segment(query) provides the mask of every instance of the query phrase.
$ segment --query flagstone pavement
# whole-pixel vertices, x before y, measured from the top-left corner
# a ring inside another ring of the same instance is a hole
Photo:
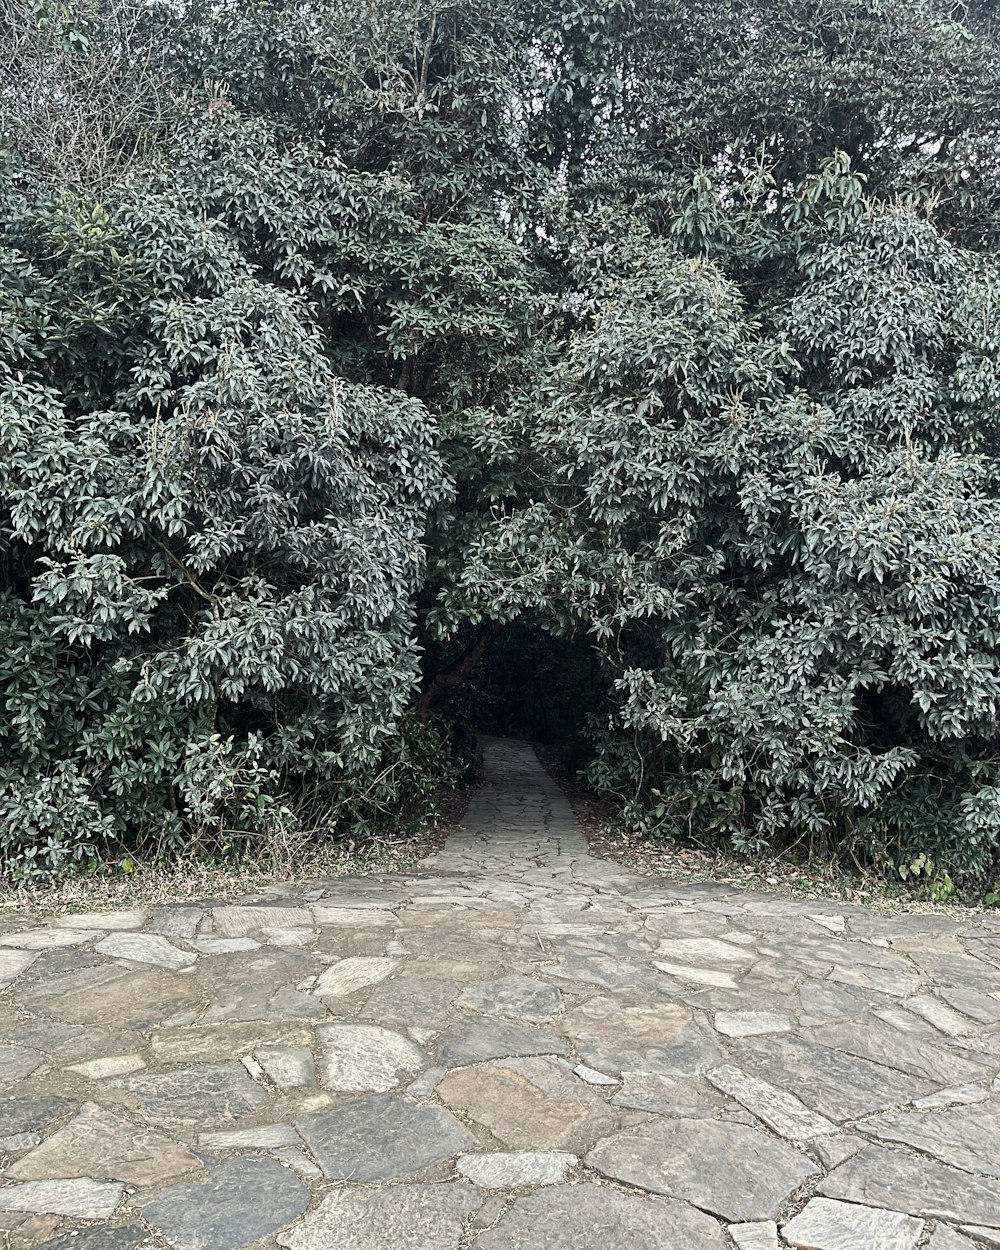
[[[459,831],[412,873],[274,887],[237,905],[175,905],[134,912],[0,917],[0,1234],[9,1250],[246,1250],[779,1250],[963,1250],[1000,1246],[1000,918],[895,914],[643,877],[591,857],[568,802],[525,743],[485,739],[485,778]]]

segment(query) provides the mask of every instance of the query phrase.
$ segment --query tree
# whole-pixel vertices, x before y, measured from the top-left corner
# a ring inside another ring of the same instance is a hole
[[[619,704],[612,737],[591,776],[653,810],[652,824],[756,846],[803,834],[818,842],[900,857],[931,849],[954,869],[985,873],[997,851],[1000,565],[993,524],[997,483],[988,450],[998,411],[997,272],[992,262],[955,247],[912,210],[866,204],[846,156],[830,162],[781,210],[762,198],[736,216],[701,183],[680,208],[673,239],[658,239],[640,225],[626,245],[606,252],[597,280],[580,296],[581,322],[533,398],[535,488],[473,548],[457,597],[498,618],[530,611],[547,615],[553,628],[586,627],[618,669]],[[692,221],[702,242],[714,208],[715,257],[685,255]],[[768,273],[767,299],[749,303],[761,269]]]
[[[955,871],[985,874],[997,852],[995,554],[997,140],[1000,61],[987,13],[942,3],[685,0],[524,3],[192,3],[185,7],[42,0],[6,19],[15,36],[1,98],[5,240],[0,365],[5,391],[0,502],[8,719],[1,739],[8,868],[56,872],[73,849],[116,837],[134,845],[259,823],[261,793],[293,811],[322,810],[324,827],[357,825],[434,781],[415,744],[431,742],[434,694],[469,675],[493,640],[547,631],[581,674],[580,639],[592,639],[595,681],[550,681],[580,699],[565,725],[611,703],[611,721],[595,737],[591,775],[648,827],[757,844],[803,836],[895,863],[924,850]],[[57,160],[65,106],[83,120],[98,160]],[[117,118],[107,93],[134,86],[136,98]]]

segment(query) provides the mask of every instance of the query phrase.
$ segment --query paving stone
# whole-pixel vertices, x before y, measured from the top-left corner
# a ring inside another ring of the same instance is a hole
[[[836,1125],[809,1109],[798,1098],[731,1065],[724,1065],[709,1071],[706,1075],[709,1082],[722,1092],[734,1098],[775,1132],[788,1139],[802,1141],[836,1132]]]
[[[324,1111],[311,1113],[300,1118],[296,1126],[328,1179],[356,1182],[394,1180],[414,1175],[432,1165],[466,1151],[475,1144],[471,1135],[455,1117],[441,1107],[430,1107],[412,1102],[394,1094],[378,1094]]]
[[[838,1134],[833,1136],[818,1137],[810,1143],[810,1148],[828,1169],[834,1169],[860,1152],[867,1144],[865,1139],[849,1134]]]
[[[53,917],[51,922],[55,927],[76,930],[124,931],[141,929],[145,923],[148,914],[145,909],[106,912],[84,913],[71,913]]]
[[[404,1074],[416,1071],[425,1065],[425,1056],[419,1048],[400,1034],[376,1025],[351,1023],[322,1025],[317,1029],[320,1051],[320,1080],[327,1088],[350,1092],[386,1092],[400,1084]]]
[[[951,1229],[944,1225],[939,1225],[932,1233],[927,1243],[927,1250],[976,1250],[982,1243],[975,1243],[956,1230]]]
[[[697,967],[721,966],[722,968],[741,967],[754,961],[756,954],[740,945],[712,938],[666,939],[660,942],[656,953],[658,957],[676,964]]]
[[[324,927],[343,928],[381,928],[394,926],[398,921],[392,911],[377,907],[363,907],[334,906],[318,903],[312,905],[310,909],[316,924]]]
[[[314,991],[318,996],[334,998],[352,994],[375,985],[391,975],[399,965],[399,960],[381,957],[357,957],[343,959],[326,970],[317,981]]]
[[[323,1175],[322,1170],[316,1166],[301,1147],[280,1146],[270,1149],[272,1156],[294,1170],[299,1176],[308,1181],[322,1179]]]
[[[0,935],[0,947],[11,947],[22,950],[39,952],[77,946],[94,939],[96,935],[93,931],[49,928],[37,928],[17,931]]]
[[[904,1001],[904,1007],[927,1021],[941,1032],[949,1036],[960,1037],[974,1031],[977,1027],[975,1022],[941,1001],[932,995],[919,995]]]
[[[863,1130],[885,1141],[902,1142],[966,1171],[1000,1178],[1000,1152],[996,1149],[1000,1138],[1000,1106],[990,1103],[925,1112],[903,1112],[883,1115],[865,1125]]]
[[[0,1099],[0,1137],[40,1131],[56,1120],[76,1109],[76,1104],[67,1097],[39,1094],[12,1098]]]
[[[15,981],[18,976],[28,968],[37,956],[35,952],[27,951],[0,949],[0,990],[5,989]]]
[[[561,1010],[562,996],[559,990],[545,982],[522,976],[509,976],[494,982],[483,983],[468,987],[457,1000],[457,1005],[461,1008],[486,1015],[498,1016],[535,1023],[544,1023]]]
[[[292,1229],[277,1238],[278,1244],[293,1250],[329,1250],[333,1247],[348,1247],[352,1250],[458,1250],[466,1221],[483,1199],[469,1184],[453,1183],[432,1185],[411,1184],[372,1188],[368,1190],[338,1189],[327,1195],[319,1206]]]
[[[68,1066],[67,1070],[77,1073],[91,1080],[97,1080],[126,1075],[142,1070],[147,1066],[141,1056],[136,1054],[99,1058]]]
[[[775,1218],[787,1197],[818,1170],[809,1158],[759,1130],[737,1123],[702,1120],[656,1121],[603,1140],[585,1157],[586,1164],[607,1177],[657,1193],[680,1199],[735,1223]]]
[[[963,1225],[963,1232],[967,1233],[976,1239],[977,1243],[993,1247],[1000,1247],[1000,1229],[973,1225]]]
[[[41,1142],[41,1137],[36,1133],[22,1133],[0,1138],[0,1154],[8,1154],[23,1153]]]
[[[255,1050],[254,1056],[269,1079],[283,1092],[301,1088],[307,1088],[316,1084],[316,1073],[312,1052],[305,1046],[292,1046],[288,1047],[268,1047]]]
[[[147,1073],[122,1079],[118,1083],[123,1090],[134,1095],[149,1116],[166,1121],[205,1122],[237,1119],[260,1110],[269,1100],[267,1094],[247,1076],[238,1064],[205,1064],[166,1072]]]
[[[919,980],[916,973],[896,968],[883,968],[854,964],[847,966],[836,964],[829,975],[831,980],[844,984],[874,990],[883,994],[899,997],[908,997],[915,993],[919,985]]]
[[[148,1186],[202,1168],[202,1162],[182,1146],[163,1135],[135,1125],[94,1104],[84,1104],[76,1117],[57,1130],[40,1145],[7,1169],[6,1175],[22,1180],[70,1179],[85,1173],[96,1179],[121,1181],[131,1185]]]
[[[7,1088],[23,1080],[45,1063],[45,1056],[32,1048],[20,1045],[0,1045],[0,1089]]]
[[[261,943],[252,938],[244,937],[221,937],[206,935],[191,939],[192,944],[198,952],[208,955],[230,954],[259,949]]]
[[[789,1031],[792,1027],[791,1022],[788,1017],[777,1013],[765,1011],[718,1011],[714,1017],[714,1028],[725,1036],[738,1037],[755,1036]]]
[[[730,1244],[717,1221],[681,1202],[627,1194],[592,1182],[577,1185],[548,1187],[516,1199],[510,1210],[501,1216],[493,1228],[483,1231],[475,1242],[476,1250],[596,1250],[688,1250],[725,1250]]]
[[[148,1239],[148,1230],[143,1226],[131,1224],[114,1226],[102,1225],[77,1228],[46,1242],[37,1250],[136,1250]]]
[[[664,1075],[694,1075],[725,1058],[712,1032],[696,1021],[688,1009],[669,999],[628,1003],[608,996],[596,996],[579,1005],[563,1018],[563,1027],[585,1063],[609,1074],[631,1071],[659,1072]]]
[[[958,1223],[1000,1224],[1000,1182],[966,1172],[950,1166],[900,1151],[869,1144],[859,1153],[832,1171],[816,1187],[817,1193],[830,1198],[876,1206],[890,1207],[927,1219],[943,1219]]]
[[[1000,998],[988,993],[965,987],[940,986],[936,991],[939,997],[964,1015],[982,1024],[992,1025],[1000,1023]]]
[[[734,1043],[734,1053],[740,1067],[793,1093],[807,1106],[835,1122],[856,1119],[889,1107],[907,1103],[932,1091],[931,1083],[791,1034],[781,1034],[763,1038],[742,1039]]]
[[[170,1245],[178,1250],[239,1250],[286,1227],[307,1210],[310,1199],[309,1190],[291,1170],[274,1160],[254,1158],[237,1158],[218,1165],[199,1181],[174,1185],[160,1191],[141,1205],[142,1214],[148,1222],[163,1233]]]
[[[667,1077],[657,1073],[625,1072],[622,1076],[622,1087],[610,1100],[612,1105],[623,1108],[643,1110],[679,1118],[714,1118],[727,1102],[715,1088],[702,1078],[693,1077]]]
[[[719,970],[702,968],[658,960],[653,962],[654,967],[674,978],[698,986],[703,986],[720,989],[736,990],[739,983],[732,974]]]
[[[124,1185],[84,1177],[72,1179],[58,1179],[18,1183],[0,1188],[0,1211],[14,1211],[51,1214],[88,1219],[105,1219],[112,1216],[124,1193]]]
[[[243,1129],[225,1130],[198,1134],[198,1147],[210,1151],[221,1151],[248,1148],[267,1150],[284,1147],[301,1145],[301,1140],[292,1125],[266,1124]]]
[[[578,1153],[602,1135],[618,1127],[615,1113],[603,1099],[578,1081],[565,1061],[537,1057],[524,1059],[505,1059],[453,1071],[437,1086],[438,1097],[447,1106],[488,1129],[504,1145],[514,1150],[563,1149]]]
[[[532,1026],[484,1017],[454,1024],[439,1035],[435,1047],[439,1065],[447,1067],[459,1067],[498,1058],[554,1054],[567,1054],[569,1047],[565,1040]]]
[[[578,1156],[567,1152],[549,1151],[511,1153],[496,1152],[458,1156],[456,1170],[477,1186],[489,1189],[518,1188],[562,1183],[569,1168],[578,1165]]]
[[[808,979],[800,986],[798,994],[800,1010],[800,1023],[806,1026],[834,1019],[850,1019],[865,1015],[885,1003],[881,996],[827,982]]]
[[[415,1026],[439,1030],[444,1029],[452,1018],[452,1010],[461,987],[453,982],[443,979],[409,976],[404,971],[376,986],[365,1003],[364,1014],[366,1018],[391,1027]]]
[[[582,1080],[591,1085],[598,1086],[615,1087],[619,1086],[619,1080],[582,1064],[578,1064],[573,1069],[574,1073]]]
[[[261,932],[266,942],[270,945],[282,947],[298,947],[311,945],[317,935],[316,929],[308,928],[263,928]]]
[[[816,924],[822,927],[833,934],[841,934],[845,932],[846,924],[844,916],[837,914],[830,915],[816,914],[810,914],[808,918]]]
[[[989,1096],[987,1090],[980,1086],[962,1086],[946,1088],[914,1101],[914,1107],[920,1110],[931,1109],[956,1105],[966,1105],[986,1101]]]
[[[936,1034],[900,1031],[882,1021],[870,1017],[862,1021],[854,1021],[834,1026],[828,1025],[812,1030],[810,1039],[845,1053],[869,1060],[928,1081],[937,1086],[966,1084],[986,1080],[996,1065],[984,1056],[978,1057],[942,1042]]]
[[[739,1250],[779,1250],[777,1225],[773,1220],[729,1225],[729,1232]]]
[[[159,1064],[188,1064],[194,1062],[230,1060],[235,1056],[274,1046],[302,1046],[310,1043],[315,1032],[310,1025],[299,1021],[238,1021],[207,1025],[187,1026],[153,1029],[150,1034],[150,1047],[153,1060]]]
[[[264,928],[311,928],[313,924],[312,912],[304,908],[269,906],[220,906],[212,909],[213,937],[245,937]]]
[[[924,1227],[923,1221],[894,1211],[833,1201],[823,1198],[814,1198],[809,1201],[803,1211],[782,1227],[782,1236],[791,1246],[805,1250],[913,1250],[920,1238]]]
[[[20,993],[20,1002],[35,1014],[49,1016],[68,1022],[105,1024],[115,1029],[148,1026],[186,1009],[200,1007],[200,998],[197,986],[191,976],[152,967],[134,966],[102,962],[43,980]]]
[[[191,939],[195,936],[201,923],[207,914],[206,909],[196,906],[185,905],[173,906],[169,905],[155,908],[148,927],[149,931],[171,938]]]

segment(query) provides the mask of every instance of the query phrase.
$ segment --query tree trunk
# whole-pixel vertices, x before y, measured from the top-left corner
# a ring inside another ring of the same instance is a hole
[[[417,705],[417,715],[420,723],[426,723],[432,702],[443,691],[463,684],[491,645],[507,626],[504,622],[494,621],[489,623],[472,646],[466,651],[458,663],[453,668],[438,673],[433,676],[420,694]]]

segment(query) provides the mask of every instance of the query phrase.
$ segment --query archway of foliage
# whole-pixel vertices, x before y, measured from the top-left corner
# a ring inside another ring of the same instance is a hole
[[[182,9],[117,0],[9,0],[0,13],[9,48],[0,100],[3,275],[0,279],[0,556],[4,658],[0,663],[0,863],[21,876],[53,874],[93,856],[260,829],[276,818],[331,830],[361,826],[432,786],[443,762],[426,715],[436,690],[465,675],[509,622],[594,645],[613,681],[613,712],[596,737],[589,775],[648,829],[756,845],[802,838],[895,864],[925,853],[953,874],[988,875],[998,857],[995,487],[1000,62],[987,6],[901,0],[818,3],[612,0],[529,3],[190,3]],[[587,722],[586,682],[567,721]]]
[[[1000,565],[991,443],[1000,395],[996,374],[1000,288],[994,266],[951,245],[911,208],[866,206],[858,182],[842,159],[806,181],[782,211],[748,202],[739,214],[725,209],[702,183],[681,206],[672,239],[656,239],[642,226],[605,253],[579,297],[577,325],[531,397],[532,487],[473,547],[454,600],[498,618],[541,613],[558,628],[585,627],[618,669],[619,708],[589,774],[595,783],[626,798],[648,826],[760,846],[798,835],[883,856],[932,851],[957,870],[983,874],[996,856],[998,826],[996,733],[1000,701]],[[701,255],[682,250],[696,204]],[[750,305],[762,271],[768,273],[767,298]]]

